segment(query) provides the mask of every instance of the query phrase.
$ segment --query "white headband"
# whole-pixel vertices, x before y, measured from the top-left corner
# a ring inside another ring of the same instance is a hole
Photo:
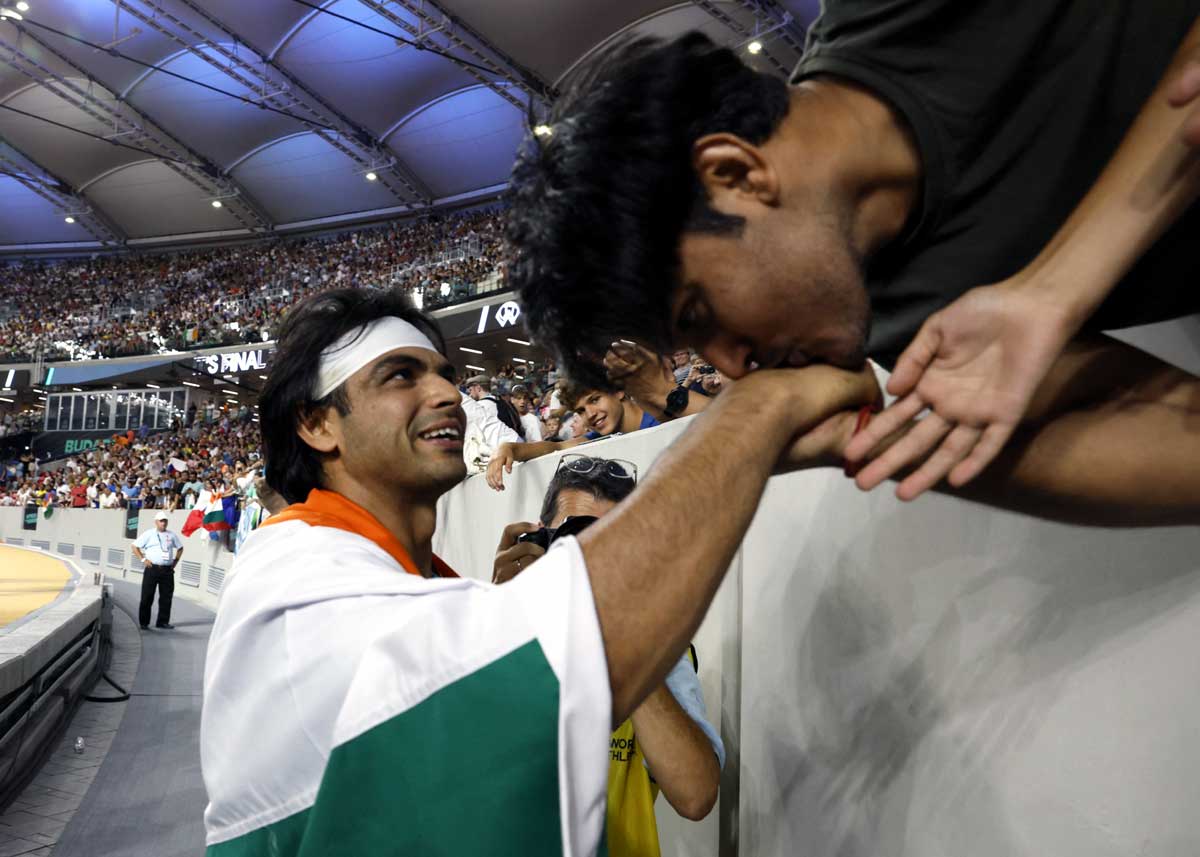
[[[412,324],[394,316],[387,316],[351,330],[321,353],[314,400],[323,399],[356,372],[380,356],[398,348],[415,347],[438,352],[428,337]]]

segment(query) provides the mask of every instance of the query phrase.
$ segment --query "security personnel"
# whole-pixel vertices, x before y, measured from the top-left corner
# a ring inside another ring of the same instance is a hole
[[[155,517],[155,528],[142,533],[133,545],[134,554],[143,561],[145,568],[143,574],[139,613],[139,624],[142,629],[148,629],[156,586],[159,593],[159,603],[156,627],[162,629],[171,629],[175,627],[169,623],[174,586],[173,571],[183,551],[182,539],[175,533],[167,529],[168,515],[165,511],[159,511]]]

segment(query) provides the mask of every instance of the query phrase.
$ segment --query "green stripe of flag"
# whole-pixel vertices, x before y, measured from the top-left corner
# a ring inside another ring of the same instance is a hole
[[[438,691],[425,700],[333,750],[313,807],[266,828],[208,849],[208,857],[438,857],[562,857],[562,827],[559,803],[558,752],[558,683],[536,640]]]

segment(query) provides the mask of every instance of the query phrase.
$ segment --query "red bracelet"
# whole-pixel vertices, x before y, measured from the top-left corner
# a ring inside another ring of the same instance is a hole
[[[858,434],[867,426],[874,411],[874,406],[870,405],[864,405],[859,410],[854,430],[853,429],[852,437]],[[843,471],[845,476],[849,478],[854,478],[858,473],[862,466],[862,462],[850,462],[843,459]]]

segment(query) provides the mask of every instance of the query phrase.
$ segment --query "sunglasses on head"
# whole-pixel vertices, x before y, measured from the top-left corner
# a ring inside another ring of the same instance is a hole
[[[556,469],[556,473],[564,469],[583,475],[590,474],[598,469],[609,476],[620,479],[629,479],[636,483],[637,477],[637,465],[627,460],[597,458],[575,453],[568,453],[563,456]]]

